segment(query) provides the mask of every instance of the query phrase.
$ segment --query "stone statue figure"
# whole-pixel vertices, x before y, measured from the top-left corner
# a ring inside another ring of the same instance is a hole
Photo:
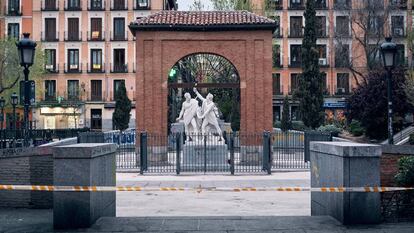
[[[200,110],[201,111],[197,111],[197,117],[201,119],[202,119],[201,131],[203,135],[204,134],[209,133],[209,129],[208,131],[207,128],[209,124],[215,128],[220,137],[220,141],[224,140],[223,139],[221,129],[218,122],[218,116],[217,114],[218,110],[214,102],[213,101],[213,95],[209,92],[205,99],[199,92],[198,92],[196,88],[193,88],[193,90],[196,94],[198,98],[202,101],[202,106]]]
[[[192,140],[191,135],[193,135],[198,134],[199,130],[198,129],[196,118],[197,116],[197,112],[199,107],[198,102],[196,99],[192,99],[190,94],[189,93],[185,93],[184,95],[185,101],[183,102],[181,110],[179,116],[176,120],[179,121],[183,118],[184,125],[185,129],[186,137],[187,142]]]

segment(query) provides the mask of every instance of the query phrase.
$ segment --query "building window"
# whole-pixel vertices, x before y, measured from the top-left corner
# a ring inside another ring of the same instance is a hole
[[[126,39],[125,34],[125,18],[114,18],[114,23],[113,28],[114,32],[113,35],[113,40],[124,40]]]
[[[290,19],[290,32],[289,36],[292,37],[303,37],[303,24],[302,17],[300,16],[291,16]]]
[[[367,33],[373,35],[379,35],[382,33],[382,29],[384,25],[383,20],[381,16],[372,16],[368,18]]]
[[[58,8],[57,1],[55,0],[44,0],[44,9],[42,10],[57,10]]]
[[[304,0],[290,0],[290,8],[293,9],[303,9],[304,7]]]
[[[405,8],[407,7],[407,0],[390,0],[391,5],[392,7]]]
[[[294,94],[294,93],[298,87],[299,77],[300,74],[296,73],[292,73],[291,76],[290,85],[289,94]]]
[[[79,80],[68,80],[67,84],[68,84],[67,90],[68,96],[68,100],[79,100]]]
[[[301,49],[301,45],[290,45],[290,51],[291,55],[290,64],[291,67],[301,67],[302,54]]]
[[[273,64],[273,68],[277,68],[281,67],[280,50],[280,45],[278,44],[273,44],[272,54]]]
[[[393,37],[403,37],[405,36],[404,23],[404,16],[391,16],[392,32]]]
[[[20,27],[18,23],[9,23],[8,26],[8,37],[11,38],[15,38],[13,39],[19,40],[20,34],[20,30],[19,26]]]
[[[113,67],[113,72],[117,72],[118,73],[123,72],[127,72],[127,69],[125,61],[125,49],[114,49],[113,52],[114,52],[113,55],[114,56],[113,59],[114,64]]]
[[[90,67],[92,72],[101,72],[103,67],[102,66],[102,50],[100,49],[91,49],[91,67]]]
[[[323,66],[327,66],[328,65],[327,58],[327,45],[317,45],[317,48],[319,56],[318,55],[319,61],[319,65],[323,67]]]
[[[350,63],[350,56],[349,45],[347,44],[337,44],[335,48],[335,66],[339,68],[344,68],[349,67]]]
[[[68,41],[80,41],[79,28],[79,18],[68,18],[68,31],[66,35],[65,34],[65,39]]]
[[[281,85],[280,74],[278,73],[273,73],[272,76],[273,80],[272,78],[273,88],[273,95],[282,95]]]
[[[68,52],[68,66],[67,68],[69,72],[79,72],[79,50],[77,49],[69,49]]]
[[[321,72],[322,86],[323,94],[325,95],[329,95],[329,88],[327,86],[327,74],[325,72]]]
[[[103,40],[102,25],[102,18],[91,18],[91,31],[89,36],[89,40],[96,41],[98,41]]]
[[[125,83],[125,80],[114,80],[113,93],[113,98],[115,101],[116,95],[116,94],[118,91],[121,84],[122,83],[126,84]]]
[[[273,121],[276,122],[281,120],[281,106],[273,106],[273,115],[274,117]]]
[[[67,2],[67,10],[79,10],[81,9],[80,0],[66,0]]]
[[[277,21],[277,27],[274,32],[273,37],[275,38],[279,38],[283,37],[282,31],[280,25],[280,16],[269,16],[269,18],[273,19],[276,23]]]
[[[45,80],[45,100],[48,101],[52,101],[56,100],[56,81],[54,80]]]
[[[45,35],[44,40],[47,41],[55,41],[57,40],[56,23],[56,18],[45,18]]]
[[[55,72],[56,70],[56,50],[54,49],[45,49],[45,56],[46,60],[45,69],[51,72]]]
[[[326,0],[316,0],[315,3],[315,8],[318,9],[326,9],[327,7]]]
[[[102,101],[102,81],[100,80],[91,80],[91,100],[94,101]]]
[[[102,10],[104,9],[102,0],[91,0],[90,3],[90,9],[93,10]]]
[[[149,9],[150,7],[150,5],[149,0],[136,0],[136,5],[135,9]]]
[[[408,62],[406,61],[405,54],[405,45],[403,44],[397,44],[397,50],[395,64],[398,66],[403,66],[407,64]]]
[[[322,38],[323,38],[327,36],[326,23],[326,17],[324,16],[317,16],[316,19],[316,25],[317,25],[316,29],[316,33],[317,37]]]
[[[353,0],[334,0],[334,8],[337,9],[349,9],[351,6],[351,1]]]
[[[337,76],[337,93],[338,95],[342,95],[349,94],[349,88],[350,90],[349,81],[349,74],[347,73],[338,73]]]
[[[20,2],[20,0],[8,0],[8,15],[13,16],[21,15]]]
[[[367,64],[370,69],[372,69],[376,67],[382,66],[381,57],[380,53],[379,46],[375,44],[371,44],[369,45],[368,46],[368,52],[367,56],[368,60],[368,64]]]
[[[291,120],[293,121],[297,121],[301,120],[301,116],[300,111],[298,106],[291,106]]]
[[[112,10],[127,10],[127,1],[123,0],[113,0],[113,5]]]
[[[349,37],[350,35],[350,24],[349,17],[347,16],[337,16],[336,19],[336,26],[335,30],[337,38],[338,37]]]

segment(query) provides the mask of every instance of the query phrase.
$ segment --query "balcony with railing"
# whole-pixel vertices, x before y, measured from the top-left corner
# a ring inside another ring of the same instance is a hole
[[[105,41],[105,32],[103,31],[88,31],[87,34],[87,40],[90,41]]]
[[[105,11],[106,7],[105,6],[105,0],[98,1],[90,0],[88,2],[88,11]]]
[[[283,10],[283,0],[266,0],[266,2],[265,3],[268,10]]]
[[[320,28],[316,30],[316,37],[319,38],[328,38],[329,36],[327,32],[329,31],[325,28]]]
[[[19,6],[9,5],[8,7],[4,6],[4,11],[2,12],[6,12],[6,15],[9,16],[22,16],[22,5],[20,4],[17,5]]]
[[[128,64],[111,64],[111,73],[128,73]]]
[[[59,65],[57,64],[45,64],[45,68],[44,66],[46,72],[49,73],[53,74],[54,73],[59,73]]]
[[[47,32],[43,31],[42,33],[41,31],[41,41],[44,42],[58,42],[59,40],[59,32],[51,33],[53,32]]]
[[[82,11],[82,4],[81,0],[65,0],[64,5],[65,6],[64,10],[67,11]]]
[[[128,39],[128,32],[126,31],[123,33],[114,33],[112,30],[111,33],[111,41],[127,41]]]
[[[95,102],[104,102],[105,100],[106,92],[105,92],[101,90],[97,90],[96,92],[90,91],[91,92],[86,92],[87,99],[86,100],[86,101]]]
[[[335,90],[335,95],[338,96],[345,96],[350,95],[350,88],[346,86],[339,86],[341,87],[336,87]]]
[[[122,1],[118,1],[114,0],[112,2],[111,0],[111,5],[110,10],[113,11],[123,11],[128,10],[128,1],[126,0]]]
[[[69,73],[67,74],[73,73],[78,74],[83,72],[82,68],[82,63],[77,64],[73,64],[65,63],[64,66],[64,73]]]
[[[99,64],[93,64],[87,63],[87,67],[88,67],[87,73],[105,73],[105,63]]]
[[[42,0],[41,5],[41,11],[59,11],[59,0],[52,1],[48,0]]]
[[[395,38],[402,38],[406,37],[406,33],[403,26],[393,26],[392,29],[392,37]]]
[[[150,10],[151,8],[151,4],[150,0],[134,0],[134,10]]]
[[[289,5],[288,9],[291,10],[304,10],[305,8],[305,0],[289,0]]]
[[[302,27],[300,28],[290,28],[288,36],[290,38],[302,38],[304,34],[304,31]]]
[[[64,40],[67,41],[74,41],[74,42],[78,41],[82,41],[82,33],[81,31],[75,32],[69,32],[65,31],[64,34]]]

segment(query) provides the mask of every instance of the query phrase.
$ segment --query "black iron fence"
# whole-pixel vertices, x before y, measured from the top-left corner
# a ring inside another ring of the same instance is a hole
[[[77,137],[79,133],[83,132],[87,132],[90,130],[87,128],[83,128],[81,129],[61,129],[45,130],[31,129],[26,133],[24,129],[20,129],[14,130],[6,129],[0,130],[0,149],[9,148],[15,148],[24,146],[24,141],[26,138],[29,142],[28,146],[37,146],[48,143],[56,139],[59,140],[73,137]]]
[[[310,162],[306,155],[309,151],[309,145],[311,141],[332,141],[332,135],[320,132],[308,132],[292,131],[286,132],[278,131],[258,133],[225,133],[221,139],[218,135],[211,134],[207,135],[191,135],[187,138],[185,134],[176,133],[168,135],[139,132],[128,130],[123,132],[113,131],[102,133],[95,133],[91,132],[80,134],[80,142],[99,142],[114,143],[118,145],[116,159],[117,171],[132,171],[141,173],[164,174],[199,173],[228,173],[232,174],[249,173],[266,173],[270,174],[272,170],[287,169],[310,169]]]

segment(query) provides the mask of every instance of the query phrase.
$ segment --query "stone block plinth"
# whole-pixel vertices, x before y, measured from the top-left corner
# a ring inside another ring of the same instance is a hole
[[[115,160],[116,144],[99,144],[89,143],[87,144],[78,144],[53,148],[54,166],[54,186],[116,186]],[[54,227],[57,229],[86,228],[91,226],[95,221],[101,217],[114,217],[116,214],[116,191],[111,192],[54,192],[54,205],[53,210],[54,220]]]
[[[311,188],[328,187],[368,187],[380,186],[380,163],[381,147],[376,145],[363,144],[344,142],[311,142]],[[380,197],[379,193],[346,192],[342,193],[333,193],[311,192],[311,215],[328,215],[335,218],[344,224],[374,224],[381,222]]]

